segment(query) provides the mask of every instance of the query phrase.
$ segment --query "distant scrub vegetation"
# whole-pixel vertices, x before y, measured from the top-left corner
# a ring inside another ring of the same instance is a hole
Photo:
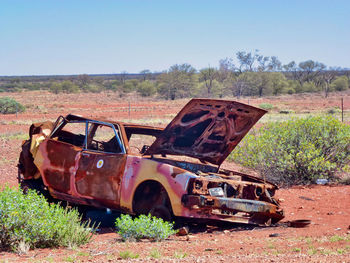
[[[328,67],[322,63],[311,60],[304,61],[297,64],[293,61],[284,65],[274,56],[269,57],[261,55],[258,51],[252,52],[239,51],[235,54],[238,64],[233,64],[233,59],[227,58],[219,61],[219,68],[208,67],[198,71],[189,64],[174,65],[164,72],[154,73],[146,69],[137,74],[129,74],[125,72],[112,75],[93,75],[51,76],[17,77],[0,77],[0,92],[15,92],[23,90],[48,90],[54,93],[67,93],[90,92],[96,93],[108,90],[117,92],[122,96],[128,93],[135,92],[145,97],[154,96],[171,100],[179,98],[196,97],[205,97],[220,98],[226,96],[240,97],[245,96],[261,96],[323,91],[327,98],[329,92],[346,90],[349,88],[350,70]]]

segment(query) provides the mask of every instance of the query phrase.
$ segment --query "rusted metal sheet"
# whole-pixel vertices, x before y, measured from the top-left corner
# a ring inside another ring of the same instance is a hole
[[[220,165],[257,121],[266,113],[266,111],[255,107],[232,101],[205,99],[192,99],[167,126],[162,133],[146,152],[146,154],[160,154],[185,155],[197,158],[201,160]]]
[[[220,164],[265,111],[233,101],[203,100],[196,99],[191,101],[174,119],[165,130],[155,127],[92,119],[74,115],[59,118],[50,128],[51,133],[43,132],[44,124],[31,127],[31,140],[24,143],[19,165],[20,180],[40,179],[53,197],[74,203],[116,209],[132,214],[149,213],[167,219],[177,217],[210,221],[224,221],[267,225],[283,218],[283,211],[274,196],[277,186],[255,177],[237,172],[222,169],[202,161],[208,161],[214,164]],[[134,134],[154,136],[156,140],[150,148],[146,145],[138,147],[142,150],[139,154],[130,154],[129,140]],[[112,128],[115,138],[105,140],[103,136],[97,140],[94,135],[100,126]],[[66,125],[76,123],[84,126],[83,132],[77,133],[65,129]],[[185,159],[184,155],[194,157],[201,161]],[[167,158],[164,154],[172,154],[174,158]],[[33,171],[22,167],[31,167]],[[90,144],[95,146],[90,149]]]

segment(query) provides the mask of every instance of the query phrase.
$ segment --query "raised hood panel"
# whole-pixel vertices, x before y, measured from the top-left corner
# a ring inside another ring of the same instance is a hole
[[[177,115],[169,124],[145,153],[146,154],[159,154],[184,155],[200,159],[201,160],[220,165],[252,127],[267,111],[234,101],[207,99],[192,99]]]

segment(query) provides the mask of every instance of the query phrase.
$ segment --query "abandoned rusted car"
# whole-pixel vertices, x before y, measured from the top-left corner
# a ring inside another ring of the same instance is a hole
[[[67,201],[74,204],[107,208],[135,215],[149,213],[167,220],[176,218],[188,220],[212,222],[224,221],[265,225],[279,221],[283,218],[283,211],[274,196],[277,186],[262,179],[250,175],[220,168],[221,164],[252,127],[267,111],[234,101],[206,99],[192,99],[164,129],[150,126],[87,118],[75,115],[60,116],[55,123],[45,122],[31,125],[29,132],[30,139],[23,143],[19,164],[18,178],[23,188],[34,188],[52,198]],[[136,147],[131,145],[132,139],[143,137]]]

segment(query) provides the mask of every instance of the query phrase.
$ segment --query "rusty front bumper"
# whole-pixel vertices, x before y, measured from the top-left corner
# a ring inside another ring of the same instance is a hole
[[[234,198],[216,197],[200,195],[184,195],[182,198],[182,202],[184,206],[201,215],[206,214],[208,218],[239,223],[245,223],[263,225],[268,225],[272,223],[275,223],[284,218],[283,210],[278,206],[274,204],[262,201]]]

